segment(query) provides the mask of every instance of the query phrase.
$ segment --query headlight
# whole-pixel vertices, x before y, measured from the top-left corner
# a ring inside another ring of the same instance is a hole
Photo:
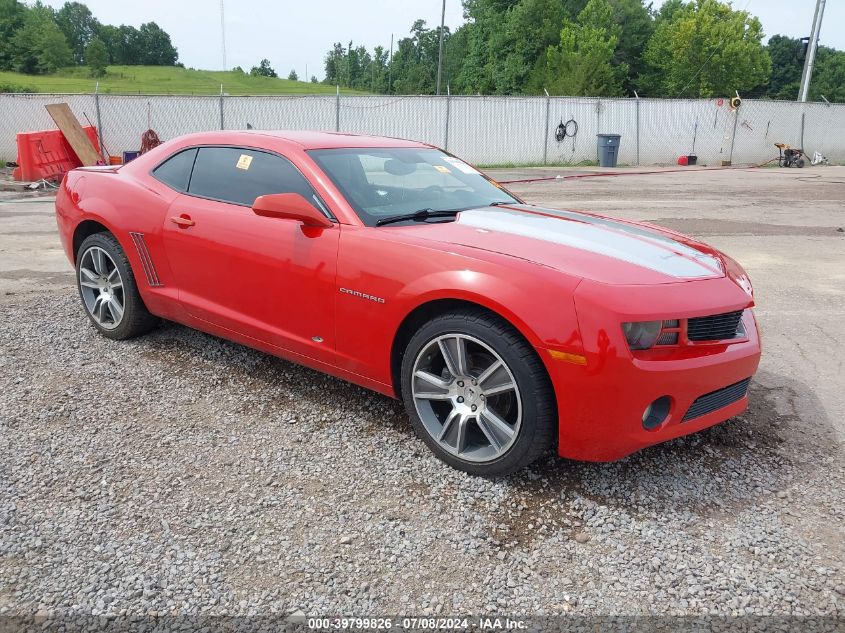
[[[626,322],[622,324],[622,328],[627,340],[630,350],[642,350],[651,348],[655,343],[660,333],[663,321],[647,321],[645,322]]]

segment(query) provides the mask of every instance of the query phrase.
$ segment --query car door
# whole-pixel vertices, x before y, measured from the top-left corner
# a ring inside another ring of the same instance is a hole
[[[334,356],[334,301],[337,252],[340,230],[338,224],[326,229],[305,228],[299,221],[257,216],[250,207],[257,196],[273,193],[299,193],[328,215],[326,208],[305,178],[290,161],[276,154],[247,148],[219,147],[199,147],[188,186],[171,204],[163,229],[165,249],[179,289],[179,301],[194,319],[262,341],[278,348],[332,363]]]

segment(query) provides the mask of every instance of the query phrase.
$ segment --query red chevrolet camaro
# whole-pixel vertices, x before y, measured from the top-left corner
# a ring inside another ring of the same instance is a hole
[[[442,461],[473,474],[494,475],[513,472],[555,445],[561,457],[599,461],[616,460],[649,445],[704,429],[740,413],[747,405],[747,388],[761,356],[751,283],[737,261],[698,241],[657,227],[585,213],[541,208],[526,204],[464,161],[426,144],[396,139],[328,133],[247,131],[193,134],[167,142],[123,167],[83,168],[68,173],[58,193],[55,208],[63,247],[74,266],[82,304],[94,327],[107,337],[120,340],[147,332],[162,317],[292,360],[403,401],[416,432]]]

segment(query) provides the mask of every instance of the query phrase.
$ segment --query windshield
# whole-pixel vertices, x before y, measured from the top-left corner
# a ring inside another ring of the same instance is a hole
[[[338,188],[367,226],[375,226],[379,220],[395,216],[414,213],[424,209],[430,212],[463,210],[499,203],[514,203],[519,201],[468,164],[439,150],[411,148],[344,148],[313,150],[308,152]]]

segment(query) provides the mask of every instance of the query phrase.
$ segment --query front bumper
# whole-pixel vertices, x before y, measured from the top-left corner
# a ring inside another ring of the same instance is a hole
[[[665,287],[642,287],[632,295],[598,284],[582,284],[576,293],[575,301],[587,365],[547,360],[557,397],[559,420],[559,454],[564,457],[589,461],[614,461],[648,446],[701,430],[735,416],[747,407],[747,395],[689,421],[683,419],[695,400],[702,396],[750,378],[758,368],[761,351],[758,329],[751,309],[752,299],[730,281],[724,279],[692,282]],[[744,308],[743,322],[747,336],[733,341],[680,347],[657,352],[631,353],[620,328],[623,321],[696,317],[732,311]],[[661,424],[650,430],[643,427],[643,414],[649,404],[666,395],[672,400],[668,414]]]

